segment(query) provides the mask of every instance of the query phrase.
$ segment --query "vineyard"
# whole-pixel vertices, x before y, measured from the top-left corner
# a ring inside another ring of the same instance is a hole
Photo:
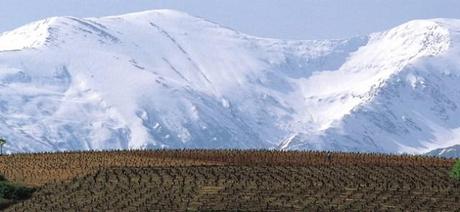
[[[367,211],[371,210],[396,211],[460,211],[460,182],[449,176],[454,160],[417,156],[394,156],[375,154],[332,153],[318,152],[239,151],[233,150],[221,151],[186,150],[184,151],[142,151],[96,152],[42,154],[26,154],[1,157],[0,170],[8,179],[33,187],[37,190],[30,199],[11,206],[6,210],[13,211],[106,211],[110,210],[125,211],[150,211],[154,210],[179,211],[189,210],[194,211],[236,210],[251,211]]]

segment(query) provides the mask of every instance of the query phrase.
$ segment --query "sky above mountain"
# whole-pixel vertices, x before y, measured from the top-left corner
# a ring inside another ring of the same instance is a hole
[[[10,30],[27,23],[47,17],[58,16],[95,17],[120,14],[138,11],[156,9],[171,9],[180,10],[196,16],[200,16],[207,19],[252,35],[286,39],[316,39],[343,38],[366,34],[387,29],[407,21],[415,19],[438,18],[460,18],[460,0],[350,0],[344,1],[338,0],[212,0],[79,0],[0,0],[0,32]]]

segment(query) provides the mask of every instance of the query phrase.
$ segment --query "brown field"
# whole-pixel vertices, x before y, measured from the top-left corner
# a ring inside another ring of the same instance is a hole
[[[155,211],[159,210],[172,211],[196,210],[291,211],[369,211],[377,210],[398,211],[460,211],[460,184],[449,177],[449,171],[455,161],[440,158],[413,156],[393,156],[374,154],[333,153],[311,152],[243,151],[218,151],[189,150],[185,151],[142,151],[96,152],[42,154],[26,154],[1,157],[0,170],[10,180],[38,188],[30,199],[9,207],[9,211],[109,211]]]
[[[24,154],[20,154],[0,157],[0,172],[9,180],[30,186],[41,186],[47,183],[57,182],[71,179],[77,176],[82,176],[102,168],[113,167],[135,167],[158,166],[172,166],[179,165],[183,166],[192,165],[211,165],[216,163],[205,161],[201,161],[190,159],[183,159],[176,157],[174,152],[158,151],[116,151],[112,152],[80,152],[58,153]]]

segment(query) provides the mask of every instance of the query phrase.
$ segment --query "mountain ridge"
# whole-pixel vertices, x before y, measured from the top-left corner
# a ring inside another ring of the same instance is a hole
[[[432,92],[455,91],[454,86],[439,89],[443,82],[436,79],[455,80],[455,69],[459,68],[451,58],[458,57],[456,43],[460,43],[458,32],[460,25],[458,20],[442,19],[412,21],[385,32],[345,40],[303,41],[291,41],[255,37],[232,30],[206,20],[171,10],[156,10],[111,17],[93,18],[56,17],[39,21],[0,35],[0,103],[2,112],[0,126],[8,140],[20,141],[5,147],[11,152],[34,151],[53,151],[91,149],[186,148],[267,148],[406,153],[420,153],[455,143],[457,123],[439,120],[438,114],[456,117],[457,98],[453,94],[439,100],[439,95],[426,95],[426,91],[415,89],[422,77],[433,77],[434,81]],[[401,107],[422,102],[413,95],[429,96],[422,103],[437,101],[438,112],[424,107],[417,109],[431,116],[416,123],[413,112],[396,107],[401,101]],[[453,70],[450,78],[434,71],[420,71],[428,66],[440,67],[450,63]],[[418,132],[417,128],[432,131],[445,130],[451,137],[451,141],[444,141],[434,134]],[[396,98],[393,94],[408,94],[406,99]],[[403,129],[404,133],[386,129]],[[427,126],[430,121],[437,125]],[[365,125],[373,126],[367,130]]]
[[[425,153],[425,155],[432,156],[440,157],[453,158],[460,158],[460,145],[455,145],[449,147],[436,149],[431,151],[427,153]]]

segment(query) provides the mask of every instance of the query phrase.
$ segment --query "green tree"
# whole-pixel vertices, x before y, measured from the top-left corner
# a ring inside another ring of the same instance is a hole
[[[460,181],[460,159],[458,159],[455,164],[453,168],[452,167],[451,176],[455,179],[456,179]]]

